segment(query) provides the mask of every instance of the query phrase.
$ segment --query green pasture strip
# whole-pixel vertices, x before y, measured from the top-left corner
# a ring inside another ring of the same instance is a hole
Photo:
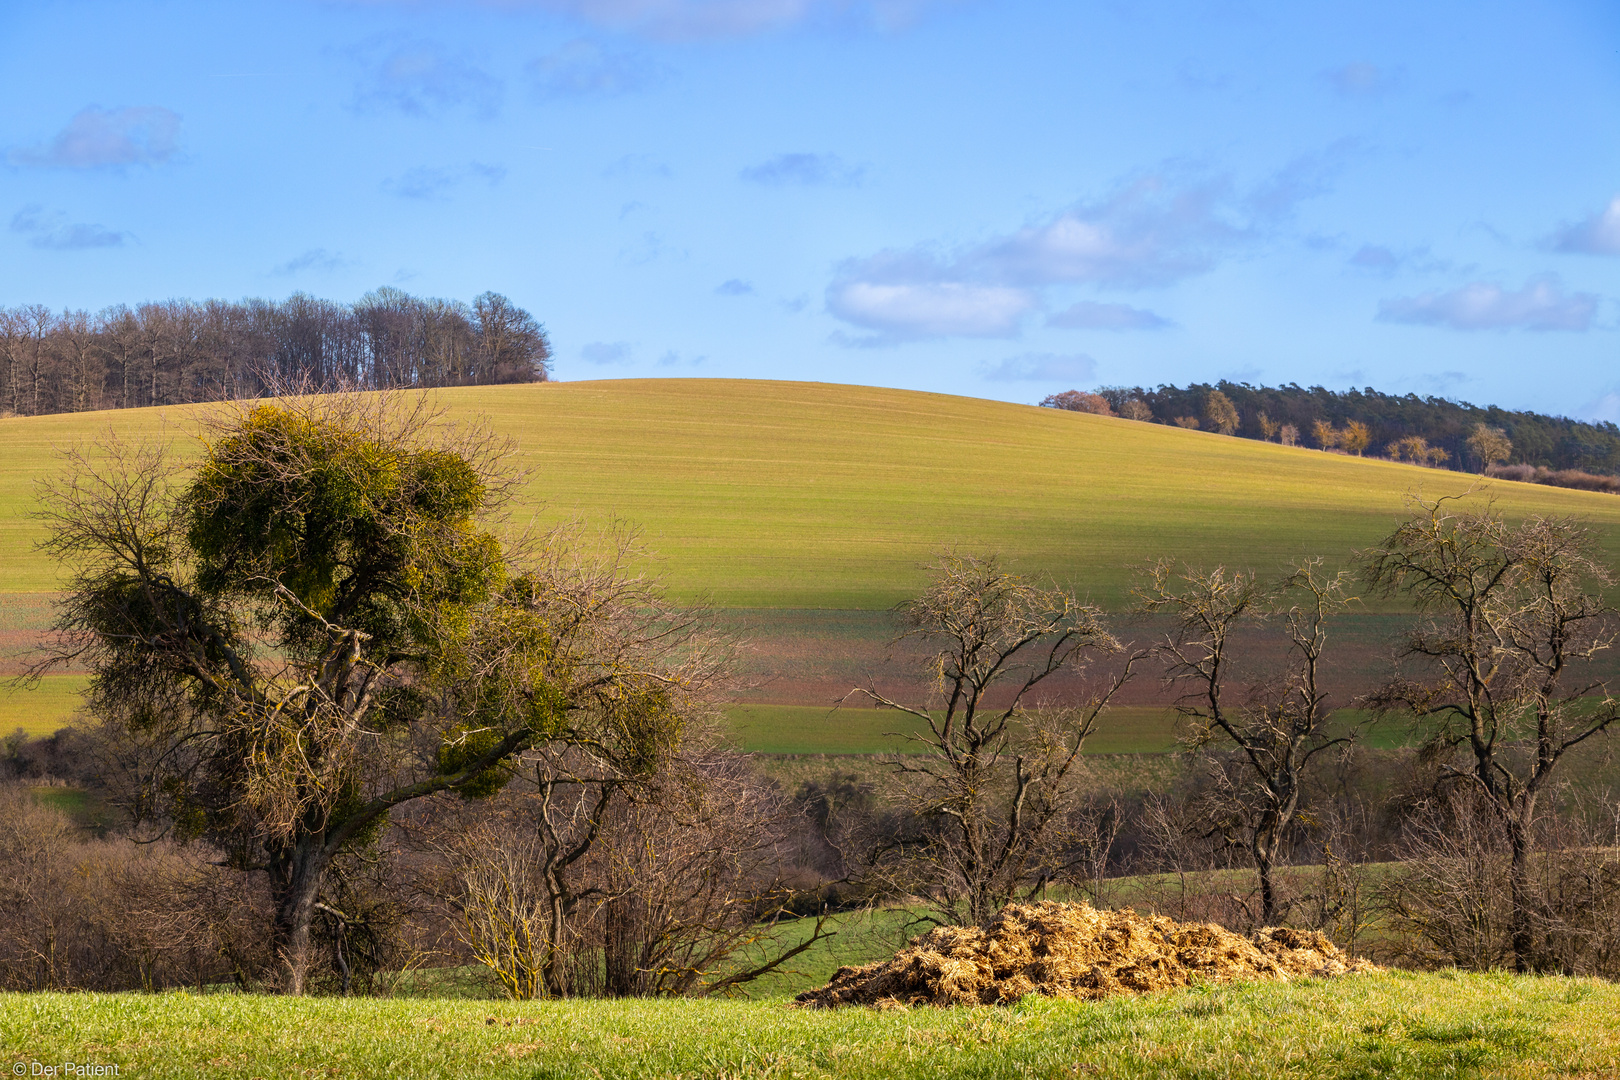
[[[514,510],[516,520],[546,523],[579,517],[600,525],[615,517],[637,524],[678,599],[706,596],[722,607],[885,608],[914,593],[925,579],[921,564],[945,545],[1005,551],[1010,566],[1056,578],[1111,608],[1126,601],[1132,572],[1154,556],[1279,570],[1292,558],[1319,554],[1335,561],[1389,533],[1409,492],[1459,493],[1472,481],[1465,475],[1116,419],[914,391],[774,381],[680,379],[607,381],[451,389],[436,393],[455,419],[486,417],[494,431],[514,438],[530,479]],[[60,571],[33,549],[45,526],[31,515],[34,479],[57,468],[54,448],[76,442],[104,442],[109,429],[133,440],[173,437],[184,451],[199,407],[0,419],[0,589],[39,592],[59,587]],[[1580,514],[1597,523],[1610,556],[1620,551],[1620,500],[1610,495],[1496,481],[1488,488],[1505,514]]]
[[[861,754],[915,752],[917,744],[905,736],[926,731],[926,725],[917,717],[892,709],[764,704],[737,704],[725,708],[726,723],[732,738],[740,750],[768,754]],[[1098,730],[1086,741],[1085,751],[1092,754],[1162,753],[1175,747],[1175,715],[1156,707],[1116,707],[1100,717]]]
[[[927,729],[919,719],[897,711],[868,708],[759,704],[728,705],[724,714],[730,737],[740,750],[769,754],[867,754],[902,752],[906,747],[905,734]],[[892,732],[902,733],[897,737],[888,735]]]
[[[1084,1003],[1030,998],[1011,1008],[807,1011],[774,1001],[639,1000],[520,1003],[457,1000],[291,999],[220,994],[13,994],[0,997],[0,1037],[6,1058],[31,1072],[33,1062],[118,1065],[120,1077],[241,1078],[277,1076],[551,1078],[765,1078],[1112,1077],[1379,1078],[1611,1076],[1620,1062],[1620,987],[1597,980],[1446,973],[1393,973],[1279,983],[1243,983]]]
[[[102,835],[124,821],[114,807],[108,805],[100,795],[80,787],[56,785],[33,785],[31,791],[36,801],[65,813],[77,826],[96,834]]]
[[[880,908],[829,915],[825,928],[833,932],[766,975],[739,986],[739,995],[750,999],[789,998],[798,993],[825,985],[842,966],[858,966],[890,958],[912,938],[932,927],[921,922],[915,912],[904,908]],[[774,929],[775,949],[790,948],[803,942],[812,934],[817,920],[811,916],[787,921]]]
[[[83,694],[90,677],[80,674],[45,676],[32,685],[17,683],[0,678],[0,737],[20,729],[33,737],[47,736],[74,722],[75,716],[83,706]]]

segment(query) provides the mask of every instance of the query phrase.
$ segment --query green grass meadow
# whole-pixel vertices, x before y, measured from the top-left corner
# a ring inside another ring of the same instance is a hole
[[[750,752],[786,755],[906,752],[910,744],[907,733],[927,730],[922,720],[894,710],[867,708],[746,704],[727,707],[726,724],[739,747]],[[1176,716],[1170,711],[1158,707],[1115,707],[1100,718],[1098,729],[1086,742],[1086,752],[1098,754],[1164,753],[1175,745]]]
[[[0,995],[0,1059],[36,1076],[32,1065],[117,1065],[121,1077],[634,1078],[837,1078],[1190,1078],[1412,1080],[1471,1077],[1612,1077],[1620,1067],[1620,987],[1594,980],[1441,972],[1205,987],[1086,1004],[1030,998],[1011,1008],[807,1011],[789,1008],[787,1001],[649,1000],[521,1003],[434,999],[299,999],[187,993]]]
[[[607,521],[615,516],[638,525],[677,597],[706,596],[719,607],[885,608],[913,593],[924,580],[920,564],[945,544],[1002,551],[1015,567],[1057,578],[1111,608],[1125,604],[1133,572],[1152,557],[1278,569],[1295,556],[1320,554],[1335,560],[1389,532],[1408,492],[1458,493],[1471,483],[1466,475],[1115,419],[960,397],[867,387],[746,380],[677,379],[582,382],[454,389],[435,395],[453,418],[485,417],[495,431],[514,437],[529,478],[516,519]],[[0,592],[43,592],[58,587],[62,574],[34,549],[44,525],[32,517],[35,479],[58,468],[57,449],[75,443],[98,444],[113,432],[126,439],[170,438],[182,452],[192,448],[197,406],[4,419],[0,429]],[[1600,527],[1610,556],[1620,552],[1620,500],[1608,495],[1493,481],[1489,490],[1505,513],[1583,514]]]
[[[83,704],[82,693],[89,679],[81,674],[46,676],[33,685],[19,685],[0,679],[0,738],[22,728],[30,737],[46,736],[72,723]]]

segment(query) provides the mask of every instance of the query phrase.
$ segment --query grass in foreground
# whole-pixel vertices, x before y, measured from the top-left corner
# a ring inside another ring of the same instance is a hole
[[[881,1078],[940,1077],[1116,1077],[1375,1078],[1611,1076],[1620,1063],[1620,987],[1598,981],[1489,975],[1392,973],[1386,975],[1211,987],[1088,1004],[1029,999],[1014,1008],[804,1011],[787,1008],[785,1001],[640,1001],[529,1003],[410,1000],[284,999],[227,995],[46,994],[0,996],[0,1069],[8,1062],[118,1064],[122,1076],[205,1077],[327,1076],[368,1077],[729,1077]]]

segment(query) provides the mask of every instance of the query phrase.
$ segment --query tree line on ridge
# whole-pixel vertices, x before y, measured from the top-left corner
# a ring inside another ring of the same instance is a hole
[[[1156,388],[1104,386],[1091,393],[1069,391],[1047,397],[1042,406],[1108,414],[1221,432],[1241,437],[1402,459],[1455,470],[1480,471],[1493,464],[1553,471],[1579,471],[1610,477],[1620,475],[1620,428],[1611,422],[1590,422],[1417,395],[1389,395],[1369,388],[1334,391],[1317,386],[1306,389],[1294,383],[1270,388],[1222,380],[1214,384],[1160,385]],[[1502,439],[1481,441],[1481,430],[1498,433]],[[1543,474],[1512,477],[1549,482]]]
[[[384,286],[347,305],[297,292],[286,300],[176,300],[112,306],[94,314],[83,309],[55,312],[39,303],[0,309],[0,417],[177,404],[261,396],[289,386],[377,389],[545,381],[551,349],[543,324],[502,295],[486,291],[471,302],[416,297]]]

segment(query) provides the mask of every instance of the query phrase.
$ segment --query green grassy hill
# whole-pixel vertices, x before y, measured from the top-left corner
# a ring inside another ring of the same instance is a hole
[[[821,707],[879,665],[893,625],[883,613],[923,584],[922,563],[945,544],[1001,551],[1013,567],[1058,579],[1112,609],[1127,606],[1133,574],[1152,557],[1279,570],[1292,558],[1318,553],[1335,562],[1390,531],[1409,492],[1456,494],[1470,483],[1458,474],[1110,418],[936,394],[827,384],[686,379],[602,381],[454,389],[435,395],[453,419],[484,417],[496,431],[513,437],[528,478],[514,516],[518,522],[622,519],[637,525],[677,598],[709,597],[755,642],[755,671],[776,681],[755,696],[759,701]],[[199,406],[0,419],[0,676],[9,673],[48,620],[47,594],[59,586],[61,571],[34,549],[44,527],[35,517],[34,481],[58,468],[59,448],[121,438],[171,440],[182,454],[193,449]],[[1620,498],[1495,480],[1486,491],[1507,514],[1579,514],[1598,526],[1611,559],[1620,556]],[[783,737],[780,722],[760,745],[806,750],[874,744],[893,717],[845,715],[848,739],[817,727]],[[65,681],[51,702],[0,695],[0,729],[21,722],[47,729],[70,699]]]
[[[1457,493],[1469,482],[1457,474],[1108,418],[936,394],[822,384],[695,379],[606,381],[454,389],[436,395],[454,417],[487,416],[495,429],[516,438],[530,477],[521,508],[552,520],[577,514],[598,522],[616,514],[641,526],[678,595],[706,594],[725,607],[885,608],[910,594],[922,580],[917,564],[945,543],[1003,550],[1016,565],[1072,582],[1109,606],[1125,601],[1131,571],[1152,555],[1273,568],[1300,554],[1339,555],[1387,533],[1408,491]],[[0,591],[28,592],[52,590],[59,571],[30,548],[43,531],[31,517],[33,479],[55,468],[55,447],[105,436],[189,438],[192,408],[0,419]],[[1620,552],[1620,498],[1497,481],[1490,490],[1507,513],[1580,513],[1607,527],[1611,552]]]

